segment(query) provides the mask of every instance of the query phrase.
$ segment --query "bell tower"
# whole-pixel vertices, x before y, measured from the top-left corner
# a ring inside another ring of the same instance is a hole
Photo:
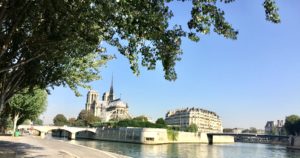
[[[94,113],[98,98],[98,94],[99,95],[96,91],[92,90],[90,90],[87,95],[86,107],[85,110],[88,111],[92,111],[90,112]]]

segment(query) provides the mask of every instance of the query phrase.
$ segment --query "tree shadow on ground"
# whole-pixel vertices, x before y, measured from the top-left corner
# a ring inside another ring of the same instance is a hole
[[[6,141],[0,141],[0,158],[8,158],[23,157],[29,158],[38,157],[45,157],[48,155],[36,155],[34,156],[28,155],[28,151],[31,150],[45,150],[43,149],[45,148],[32,145],[25,143],[21,143]],[[33,153],[33,151],[30,151],[30,153]]]

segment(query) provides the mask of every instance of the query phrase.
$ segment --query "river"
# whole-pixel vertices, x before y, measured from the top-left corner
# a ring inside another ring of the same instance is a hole
[[[152,145],[147,145],[127,143],[114,142],[91,140],[86,140],[81,139],[77,140],[71,140],[70,143],[77,144],[116,153],[133,157],[138,158],[300,158],[300,151],[296,151],[288,150],[283,146],[278,145],[258,144],[245,143],[223,144],[210,145],[202,144],[174,144]]]

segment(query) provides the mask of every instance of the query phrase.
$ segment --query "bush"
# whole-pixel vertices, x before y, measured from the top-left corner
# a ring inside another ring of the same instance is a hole
[[[198,130],[198,128],[196,124],[192,124],[188,126],[185,131],[190,132],[197,132]]]
[[[119,121],[118,121],[115,126],[116,127],[134,127],[155,128],[165,128],[168,126],[161,124],[155,124],[148,121],[137,119],[127,119]]]
[[[168,140],[175,141],[177,140],[178,135],[178,131],[176,131],[168,129],[167,132]]]
[[[165,120],[163,118],[159,118],[156,120],[156,124],[165,125],[166,125]]]

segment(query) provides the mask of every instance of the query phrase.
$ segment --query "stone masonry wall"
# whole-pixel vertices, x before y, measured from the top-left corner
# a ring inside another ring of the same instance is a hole
[[[171,140],[172,139],[168,138],[168,134],[166,129],[148,128],[98,128],[96,132],[96,134],[94,134],[90,132],[78,132],[76,135],[77,138],[84,138],[101,140],[114,141],[127,142],[147,144],[154,144],[177,143],[203,143],[208,144],[208,138],[206,133],[182,132],[176,132],[175,137],[174,135],[175,138]],[[214,138],[213,143],[233,143],[234,141],[233,137],[223,136],[219,136],[215,137],[214,135]]]

